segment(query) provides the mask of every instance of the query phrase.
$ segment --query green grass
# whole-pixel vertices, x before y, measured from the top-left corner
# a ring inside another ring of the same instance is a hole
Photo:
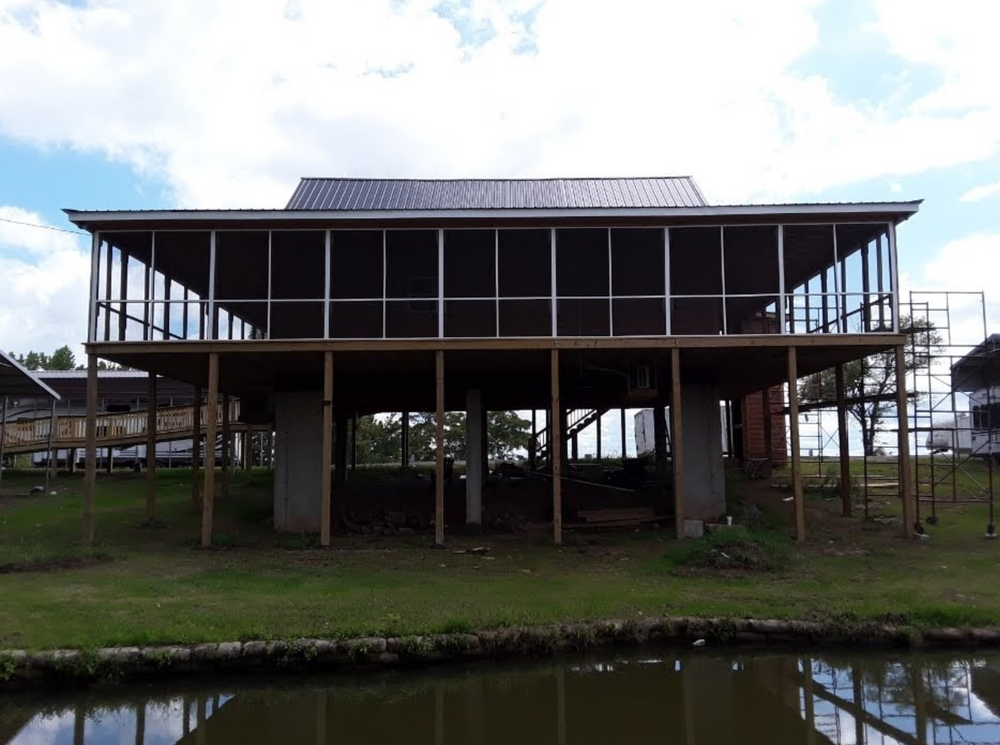
[[[927,542],[904,541],[897,526],[840,518],[838,497],[812,491],[806,499],[809,540],[801,547],[777,538],[774,571],[723,571],[691,562],[678,572],[678,554],[696,550],[672,541],[667,532],[617,533],[595,536],[568,533],[562,549],[553,548],[545,537],[511,536],[449,537],[449,549],[488,544],[488,558],[433,549],[428,536],[389,539],[336,537],[330,550],[317,549],[315,535],[277,535],[269,528],[270,476],[238,473],[228,497],[216,497],[216,551],[198,550],[199,516],[189,501],[190,472],[178,470],[158,473],[158,526],[145,526],[144,476],[127,474],[99,478],[95,547],[85,551],[81,544],[82,478],[63,476],[53,483],[58,496],[0,497],[0,567],[55,564],[50,571],[0,573],[0,647],[43,648],[357,635],[372,633],[411,634],[662,614],[806,619],[896,620],[915,626],[992,624],[1000,617],[1000,585],[989,580],[1000,568],[1000,542],[983,540],[988,515],[983,505],[946,508]],[[767,528],[787,531],[791,508],[769,482],[736,482],[729,486],[741,498],[761,504]],[[26,494],[39,475],[4,473],[3,489]],[[80,568],[64,568],[84,559]]]

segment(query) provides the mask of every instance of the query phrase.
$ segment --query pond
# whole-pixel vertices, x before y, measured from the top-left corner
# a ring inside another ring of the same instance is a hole
[[[278,743],[424,743],[438,745],[650,743],[710,745],[721,743],[852,743],[999,743],[1000,735],[1000,654],[959,656],[870,653],[862,656],[696,652],[645,651],[519,664],[497,664],[349,676],[250,677],[13,694],[0,696],[0,745],[54,745]]]

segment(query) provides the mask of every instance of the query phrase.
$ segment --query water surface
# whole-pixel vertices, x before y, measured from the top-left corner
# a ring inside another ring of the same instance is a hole
[[[809,656],[781,654],[722,654],[703,649],[701,654],[643,652],[515,665],[494,665],[350,676],[244,677],[235,680],[93,688],[77,692],[8,694],[0,697],[0,745],[118,745],[312,743],[323,745],[408,743],[438,745],[661,743],[675,745],[714,745],[722,743],[814,744],[1000,743],[1000,655],[950,656],[924,655]]]

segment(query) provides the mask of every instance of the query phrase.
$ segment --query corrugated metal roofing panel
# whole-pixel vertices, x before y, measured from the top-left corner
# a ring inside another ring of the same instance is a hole
[[[666,177],[660,178],[491,179],[436,180],[303,178],[285,207],[289,210],[359,211],[382,210],[560,209],[666,208],[708,206],[691,177]]]

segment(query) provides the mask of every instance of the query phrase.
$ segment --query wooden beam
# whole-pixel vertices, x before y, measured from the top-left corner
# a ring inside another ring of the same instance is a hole
[[[192,413],[192,432],[191,467],[192,471],[191,490],[192,503],[195,509],[200,508],[200,475],[201,453],[201,416],[202,390],[200,386],[194,386]]]
[[[792,483],[795,514],[796,540],[800,542],[805,540],[805,532],[803,490],[801,467],[797,381],[798,377],[797,364],[797,351],[794,347],[790,347],[787,352],[790,440],[792,475]]]
[[[681,395],[680,349],[672,349],[671,354],[671,390],[670,405],[671,427],[671,452],[674,505],[674,513],[676,536],[678,540],[685,538],[685,523],[684,457],[683,425]]]
[[[205,431],[205,462],[204,495],[202,503],[202,527],[201,542],[202,548],[211,548],[214,511],[215,462],[215,450],[218,415],[218,377],[219,359],[217,354],[213,353],[209,355],[208,387]]]
[[[821,334],[783,335],[777,334],[755,335],[655,337],[533,338],[518,339],[344,340],[177,340],[171,341],[91,343],[84,346],[88,353],[101,355],[159,353],[164,354],[203,354],[207,352],[228,353],[273,353],[341,351],[429,351],[440,349],[447,351],[632,349],[714,348],[861,347],[865,353],[894,347],[903,341],[903,335],[887,333],[853,334]]]
[[[626,409],[622,408],[620,412],[620,425],[621,433],[620,431],[621,443],[621,456],[624,460],[627,456],[626,421]]]
[[[356,470],[358,461],[357,430],[358,432],[358,415],[356,413],[352,415],[351,425],[350,456],[350,467],[352,471]]]
[[[912,478],[910,467],[909,438],[908,403],[904,345],[900,345],[895,348],[895,365],[897,388],[897,403],[899,474],[899,493],[902,503],[903,535],[908,538],[913,536],[915,529],[915,509],[911,484]]]
[[[444,489],[445,485],[444,464],[445,403],[445,382],[444,351],[439,349],[435,353],[436,385],[436,467],[435,490],[435,541],[437,545],[444,545]]]
[[[249,473],[252,469],[253,465],[254,433],[254,426],[248,423],[246,429],[242,436],[243,448],[242,446],[243,464],[244,470]]]
[[[849,438],[847,424],[844,365],[836,365],[835,372],[835,379],[837,406],[837,413],[840,459],[840,494],[842,502],[842,513],[844,517],[852,517],[852,510]]]
[[[104,306],[104,340],[110,343],[111,339],[110,333],[111,325],[111,305],[110,301],[112,292],[113,248],[109,241],[106,245],[106,254]]]
[[[156,513],[155,488],[156,472],[157,398],[157,380],[155,372],[148,373],[147,396],[146,447],[146,502],[147,522],[151,524],[155,521]]]
[[[333,397],[333,352],[325,352],[324,357],[324,382],[322,448],[321,499],[320,532],[320,544],[325,547],[330,545],[331,533],[331,503],[332,457]]]
[[[86,441],[85,464],[85,493],[83,514],[85,543],[88,547],[93,544],[95,528],[94,523],[94,511],[96,486],[97,432],[97,418],[96,414],[98,390],[98,358],[94,355],[88,355],[86,394],[86,424],[85,429]]]
[[[560,370],[559,349],[552,349],[550,354],[551,398],[549,421],[550,460],[552,465],[553,539],[556,545],[562,545],[562,495],[561,491],[562,481],[563,450],[562,427],[563,423],[560,387]]]

